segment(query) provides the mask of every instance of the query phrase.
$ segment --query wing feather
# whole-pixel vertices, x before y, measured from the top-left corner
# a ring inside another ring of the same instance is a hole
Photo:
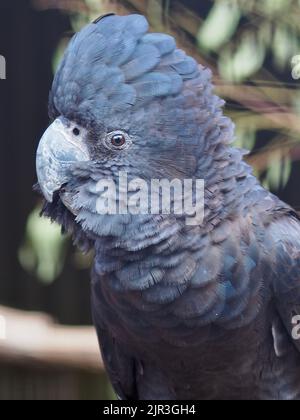
[[[293,339],[293,334],[295,327],[295,317],[300,315],[300,222],[295,214],[290,216],[286,216],[275,222],[269,227],[268,232],[271,246],[271,263],[273,278],[273,288],[276,306],[283,323],[290,337],[294,344],[300,352],[300,340]]]

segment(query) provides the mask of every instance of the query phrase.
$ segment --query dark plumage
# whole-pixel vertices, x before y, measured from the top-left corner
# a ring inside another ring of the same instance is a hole
[[[300,225],[296,212],[260,186],[248,165],[242,161],[244,152],[229,146],[234,139],[234,125],[222,112],[223,102],[213,94],[210,71],[202,67],[176,47],[174,39],[168,35],[148,33],[148,23],[144,17],[133,15],[128,17],[108,16],[86,27],[71,41],[56,75],[50,97],[50,114],[53,120],[59,118],[55,137],[52,129],[46,133],[39,150],[37,164],[40,185],[47,200],[42,213],[61,223],[64,230],[72,233],[76,244],[86,251],[92,247],[96,252],[92,274],[92,309],[106,368],[117,393],[123,399],[300,399],[300,343],[292,338],[292,317],[300,313]],[[205,182],[205,218],[202,226],[186,226],[183,216],[167,215],[99,215],[96,210],[97,182],[106,176],[116,180],[119,170],[127,171],[129,178],[140,177],[148,181],[153,178],[203,178]],[[127,148],[118,150],[106,148],[107,142],[117,130],[121,130],[132,139]],[[75,126],[81,134],[77,139],[71,132]]]

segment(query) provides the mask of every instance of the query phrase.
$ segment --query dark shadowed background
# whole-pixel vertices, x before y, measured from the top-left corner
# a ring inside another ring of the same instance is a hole
[[[0,54],[6,60],[6,80],[0,80],[0,180],[1,184],[0,233],[0,399],[93,399],[114,398],[103,372],[91,323],[89,296],[89,268],[91,256],[83,257],[72,246],[68,238],[62,238],[57,227],[38,217],[40,200],[31,190],[35,181],[35,152],[40,138],[48,123],[47,100],[55,68],[69,38],[86,23],[92,19],[110,11],[124,14],[134,11],[147,15],[153,31],[164,31],[175,35],[179,43],[203,64],[211,67],[214,73],[217,93],[227,101],[226,111],[237,125],[236,145],[252,150],[248,158],[264,185],[298,210],[300,206],[299,186],[300,176],[300,79],[300,4],[300,0],[223,0],[213,1],[183,0],[135,0],[129,1],[91,0],[0,0]]]

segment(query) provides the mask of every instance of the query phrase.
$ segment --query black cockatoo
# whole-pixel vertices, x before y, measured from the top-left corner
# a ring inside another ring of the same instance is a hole
[[[171,36],[149,32],[148,21],[141,15],[120,16],[109,15],[95,21],[74,36],[57,71],[50,96],[50,115],[52,123],[41,140],[37,155],[38,184],[45,198],[43,213],[57,222],[74,237],[74,242],[84,251],[94,249],[95,255],[92,273],[92,311],[106,369],[120,399],[137,400],[285,400],[300,399],[300,342],[295,330],[300,310],[300,228],[298,216],[290,207],[262,188],[243,159],[244,151],[233,148],[234,126],[222,113],[223,101],[214,95],[210,72],[180,50]],[[147,182],[154,179],[204,179],[204,219],[201,224],[188,224],[182,215],[173,213],[150,214],[106,214],[98,211],[99,181],[107,177],[117,183],[120,170],[131,179],[139,178]]]

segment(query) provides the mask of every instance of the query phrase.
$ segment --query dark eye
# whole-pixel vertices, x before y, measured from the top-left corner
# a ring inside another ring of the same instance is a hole
[[[131,146],[132,142],[131,138],[129,134],[121,130],[117,130],[107,134],[105,137],[104,142],[105,147],[111,150],[123,150],[127,149]]]
[[[122,134],[116,134],[112,136],[111,141],[112,145],[116,147],[122,147],[126,143],[126,139],[124,135]]]
[[[79,136],[80,135],[80,131],[77,127],[73,129],[73,133],[75,136]]]

